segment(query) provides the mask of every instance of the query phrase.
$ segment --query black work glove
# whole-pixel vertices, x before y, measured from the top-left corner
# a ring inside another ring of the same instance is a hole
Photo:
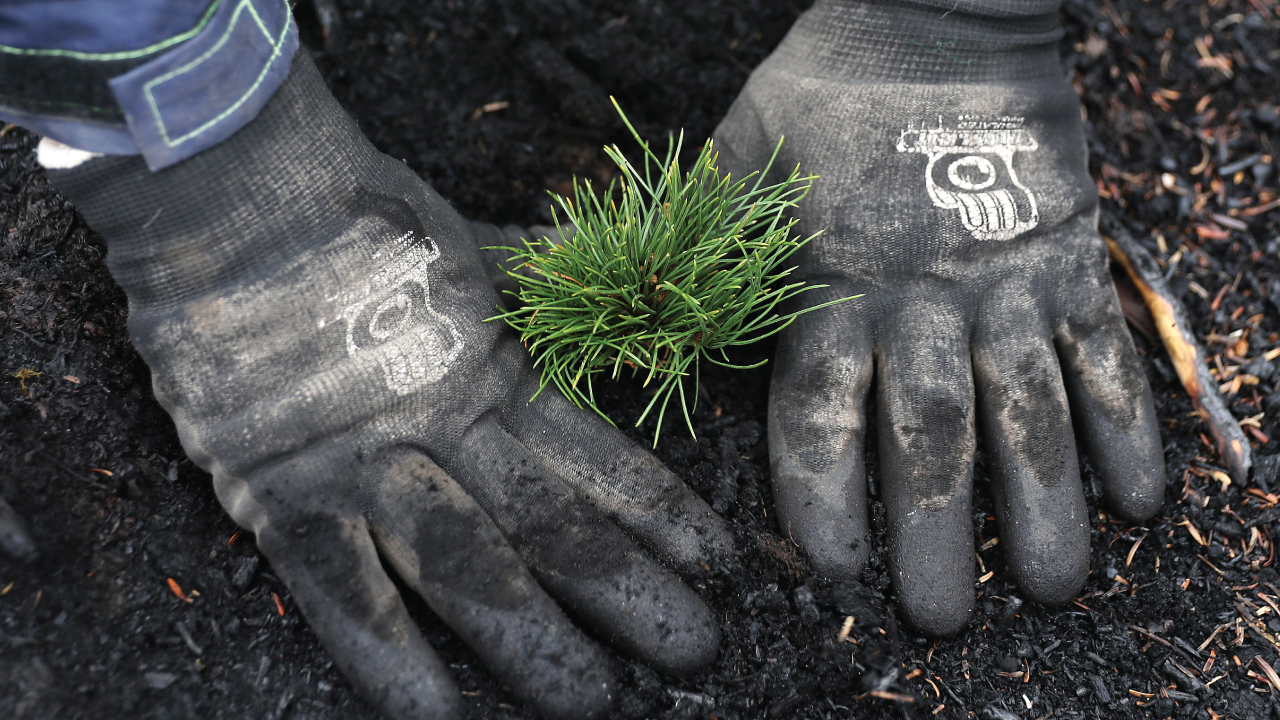
[[[864,298],[800,317],[780,338],[770,400],[769,434],[775,497],[783,530],[803,546],[818,568],[834,576],[857,576],[869,555],[864,456],[868,395],[874,394],[878,418],[880,493],[886,511],[889,563],[905,615],[916,628],[932,636],[956,632],[967,622],[973,602],[974,558],[971,495],[976,435],[983,435],[1005,557],[1023,593],[1042,603],[1064,603],[1080,590],[1089,569],[1089,536],[1072,420],[1118,514],[1134,522],[1153,516],[1163,496],[1163,461],[1150,393],[1108,275],[1106,247],[1096,230],[1097,198],[1088,174],[1079,105],[1057,59],[1057,0],[896,2],[819,0],[756,71],[715,134],[723,168],[737,175],[763,166],[779,137],[786,134],[776,168],[800,167],[821,177],[798,209],[801,235],[824,231],[797,256],[803,279],[832,286],[809,302],[862,293]]]
[[[140,158],[98,158],[49,176],[108,240],[110,270],[129,295],[131,339],[152,370],[156,396],[172,416],[191,460],[212,472],[217,496],[236,522],[250,530],[341,669],[384,713],[397,718],[460,717],[466,710],[446,668],[419,634],[379,559],[380,554],[516,695],[551,717],[589,717],[609,703],[612,677],[605,652],[574,625],[665,672],[687,672],[713,660],[719,639],[717,622],[696,595],[654,559],[688,570],[721,557],[732,544],[720,518],[655,459],[603,422],[550,391],[529,403],[539,383],[525,350],[501,323],[485,323],[499,305],[479,262],[472,228],[405,165],[376,151],[332,98],[305,52],[297,54],[290,77],[257,119],[232,138],[174,167],[152,174]]]

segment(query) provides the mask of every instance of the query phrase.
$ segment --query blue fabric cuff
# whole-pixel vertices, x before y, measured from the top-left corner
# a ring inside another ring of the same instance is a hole
[[[119,58],[149,54],[162,46],[172,46],[192,35],[216,0],[0,0],[0,44],[18,52],[48,53],[97,60],[109,57]]]
[[[72,119],[30,114],[11,108],[0,106],[0,119],[20,126],[36,134],[48,137],[75,148],[108,155],[139,155],[137,143],[126,128],[79,119]]]
[[[151,170],[157,171],[186,159],[226,139],[249,122],[258,114],[287,76],[299,45],[297,29],[290,15],[286,0],[223,0],[205,27],[194,37],[171,50],[111,80],[109,84],[124,113],[130,134]]]

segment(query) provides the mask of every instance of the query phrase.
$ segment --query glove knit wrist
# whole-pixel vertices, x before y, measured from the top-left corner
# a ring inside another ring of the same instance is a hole
[[[769,61],[806,77],[903,83],[1002,82],[1039,79],[1059,74],[1056,43],[1062,35],[1057,20],[1058,0],[1015,2],[1008,0],[819,0],[796,24]]]
[[[138,156],[105,157],[69,170],[50,171],[50,178],[107,241],[109,250],[107,263],[115,280],[126,290],[133,307],[168,307],[208,293],[221,292],[268,277],[347,232],[360,216],[376,217],[394,227],[417,224],[408,205],[395,199],[418,180],[410,168],[376,151],[328,91],[314,64],[303,54],[296,57],[292,73],[253,123],[223,142],[175,166],[153,173]],[[444,202],[428,188],[429,207],[444,207]],[[407,226],[391,234],[387,241],[409,230]],[[466,231],[460,224],[453,229],[460,235]]]

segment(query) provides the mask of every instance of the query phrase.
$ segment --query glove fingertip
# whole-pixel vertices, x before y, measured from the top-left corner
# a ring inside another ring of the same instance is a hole
[[[1055,576],[1039,576],[1035,579],[1019,579],[1018,586],[1027,598],[1042,605],[1053,607],[1063,605],[1077,597],[1084,586],[1087,578],[1088,567],[1085,562],[1083,572],[1075,568]]]
[[[870,547],[868,542],[853,542],[846,545],[832,546],[817,546],[805,550],[813,568],[826,577],[837,580],[858,580],[869,558]]]
[[[698,533],[700,549],[699,556],[704,559],[697,562],[697,568],[690,568],[695,574],[704,562],[713,567],[725,568],[736,565],[738,558],[735,542],[732,534],[724,520],[714,513],[708,513],[707,517],[694,531]]]
[[[468,717],[469,709],[457,687],[451,687],[444,691],[429,678],[420,683],[391,683],[372,689],[366,688],[364,694],[375,706],[392,718],[408,718],[428,720],[463,720]]]
[[[1104,491],[1111,509],[1130,523],[1142,523],[1157,515],[1163,503],[1165,486],[1164,460],[1157,433],[1154,429],[1148,432],[1135,432],[1126,437],[1118,433],[1112,434],[1109,443],[1094,437],[1089,438],[1093,459],[1104,481]]]
[[[277,519],[264,525],[257,534],[258,545],[289,588],[294,601],[348,680],[387,717],[396,719],[459,720],[467,716],[467,708],[448,668],[418,631],[395,586],[382,568],[374,543],[362,519],[352,517],[313,514]]]
[[[1087,580],[1090,564],[1090,546],[1087,526],[1082,524],[1075,528],[1049,528],[1039,537],[1009,537],[1010,546],[1006,551],[1006,557],[1020,590],[1028,599],[1046,606],[1063,605],[1079,595]]]
[[[1132,492],[1125,496],[1113,498],[1111,503],[1115,512],[1126,521],[1133,524],[1141,524],[1146,522],[1157,515],[1163,505],[1163,489],[1162,484],[1156,492]]]
[[[808,472],[791,456],[782,452],[776,453],[773,461],[774,495],[782,535],[802,549],[814,570],[830,578],[840,580],[857,580],[868,561],[871,545],[866,506],[865,471],[857,453],[861,451],[861,442],[852,444],[854,451],[845,453],[830,471],[822,474]]]
[[[913,589],[905,587],[905,582],[898,593],[903,605],[903,612],[909,625],[925,636],[938,638],[952,636],[961,632],[968,624],[971,618],[974,604],[973,593],[966,587],[964,592],[949,592],[933,590],[926,588]]]
[[[662,639],[663,651],[653,656],[652,662],[656,668],[671,675],[682,676],[691,675],[711,665],[718,656],[721,640],[721,633],[710,610],[704,605],[699,603],[689,609],[680,627],[670,627]]]
[[[549,689],[534,701],[541,715],[559,720],[593,720],[607,715],[612,704],[612,683],[605,677],[581,678],[582,681]]]

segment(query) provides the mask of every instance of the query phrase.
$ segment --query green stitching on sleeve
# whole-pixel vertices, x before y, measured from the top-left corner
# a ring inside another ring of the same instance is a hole
[[[89,53],[77,51],[54,49],[26,49],[0,45],[0,53],[29,56],[43,56],[66,57],[72,59],[99,62],[133,59],[157,52],[189,39],[199,33],[208,23],[222,0],[214,0],[199,21],[191,29],[155,44],[138,50],[109,53]]]
[[[174,147],[210,129],[243,105],[262,83],[276,58],[280,55],[290,27],[287,0],[282,0],[285,4],[285,20],[278,38],[272,39],[270,32],[249,0],[240,0],[222,36],[209,50],[190,62],[144,84],[144,92],[163,141],[170,147]],[[217,53],[229,39],[237,24],[239,17],[246,7],[256,25],[272,46],[272,52],[252,86],[234,103],[221,113],[194,130],[176,139],[170,139],[152,90],[155,86],[191,71]]]

